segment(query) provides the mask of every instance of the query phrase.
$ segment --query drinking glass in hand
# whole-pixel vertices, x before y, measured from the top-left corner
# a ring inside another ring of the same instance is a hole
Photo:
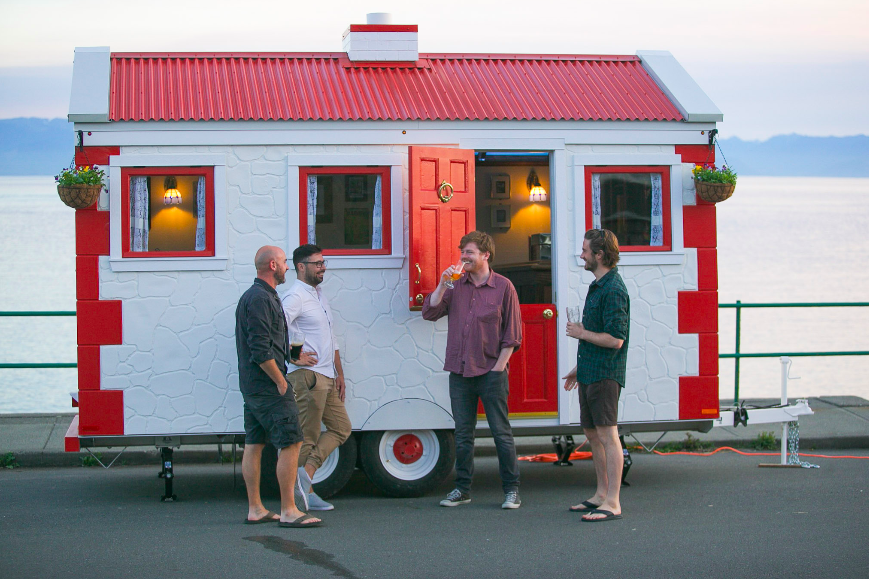
[[[304,344],[305,337],[304,333],[300,332],[294,332],[292,336],[290,348],[290,359],[295,361],[299,360],[302,348]]]
[[[579,306],[572,307],[567,307],[567,313],[568,321],[575,324],[581,322],[581,312]]]
[[[450,288],[454,288],[454,282],[458,280],[462,276],[464,266],[464,262],[460,260],[457,264],[453,266],[453,272],[450,277],[445,283],[446,287]]]

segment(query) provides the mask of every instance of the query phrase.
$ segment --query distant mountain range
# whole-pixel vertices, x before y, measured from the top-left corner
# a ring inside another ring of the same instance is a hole
[[[812,137],[797,135],[781,135],[762,141],[744,141],[735,137],[720,140],[721,151],[715,151],[718,165],[723,164],[722,151],[729,165],[741,175],[869,177],[869,136],[863,135],[847,137]],[[63,119],[16,118],[0,120],[0,175],[54,175],[70,163],[74,152],[75,138],[72,124]]]

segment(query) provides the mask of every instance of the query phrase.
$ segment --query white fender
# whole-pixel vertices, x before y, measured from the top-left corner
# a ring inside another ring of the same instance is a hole
[[[360,429],[364,431],[454,429],[455,425],[451,415],[448,411],[433,402],[422,399],[401,399],[387,403],[376,410],[366,421]]]

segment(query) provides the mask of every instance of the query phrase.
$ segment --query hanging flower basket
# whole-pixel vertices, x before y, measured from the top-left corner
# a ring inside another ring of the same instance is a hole
[[[96,202],[102,189],[102,185],[78,184],[70,185],[58,185],[58,193],[61,200],[65,205],[75,209],[83,209],[91,206]]]
[[[696,193],[702,200],[711,203],[717,203],[725,200],[731,197],[735,189],[737,178],[737,174],[725,165],[719,169],[714,165],[705,164],[701,166],[696,166],[692,171],[694,178]]]
[[[723,183],[712,183],[700,181],[695,178],[695,187],[697,195],[704,201],[712,203],[717,203],[725,200],[731,197],[735,189],[735,184]]]
[[[89,207],[97,201],[104,182],[105,172],[97,166],[77,166],[73,163],[70,168],[64,170],[54,178],[57,183],[59,196],[63,203],[74,209],[81,209]]]

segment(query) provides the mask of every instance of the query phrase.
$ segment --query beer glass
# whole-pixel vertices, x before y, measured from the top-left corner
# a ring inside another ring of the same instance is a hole
[[[567,307],[567,313],[568,321],[575,324],[581,322],[581,312],[579,306],[572,307]]]
[[[454,265],[454,271],[444,285],[449,288],[454,288],[454,282],[458,280],[462,276],[464,266],[464,262],[460,259],[458,263]]]
[[[305,334],[301,332],[294,332],[292,336],[290,348],[290,359],[293,360],[298,361],[303,347],[305,338]]]

